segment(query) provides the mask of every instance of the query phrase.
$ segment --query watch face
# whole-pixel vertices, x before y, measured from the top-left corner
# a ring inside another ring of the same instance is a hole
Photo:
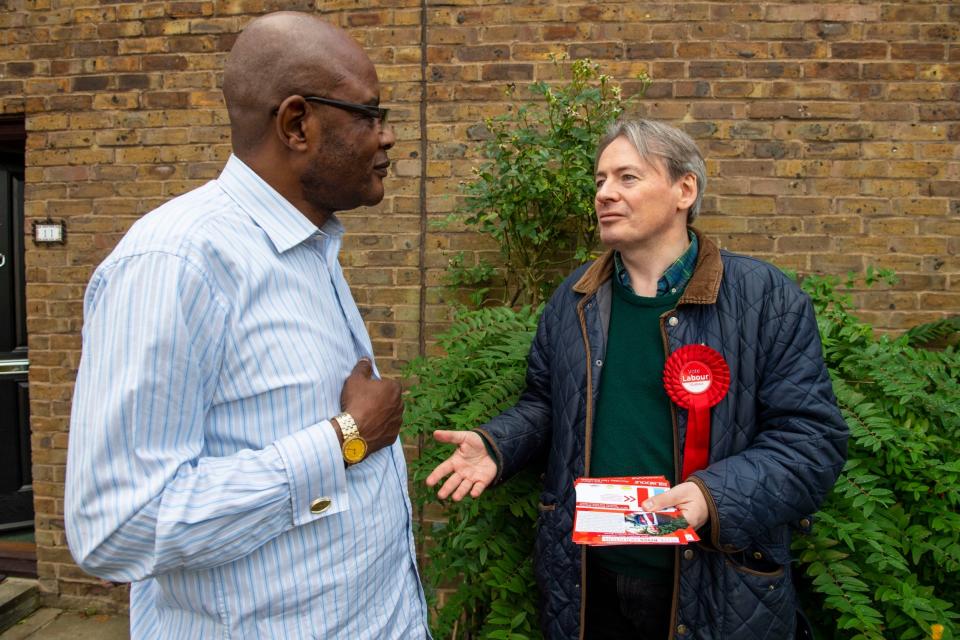
[[[347,462],[352,464],[360,461],[365,457],[367,450],[367,443],[361,438],[353,438],[344,442],[343,447],[343,454],[344,458]]]

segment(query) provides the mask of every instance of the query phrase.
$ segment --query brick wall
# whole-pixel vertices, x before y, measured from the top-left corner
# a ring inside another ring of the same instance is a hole
[[[655,81],[635,111],[680,125],[698,140],[708,159],[710,185],[700,226],[726,246],[805,272],[863,271],[868,264],[896,268],[900,284],[856,295],[865,318],[892,330],[958,312],[960,294],[960,6],[949,2],[604,2],[454,0],[441,6],[409,0],[127,2],[6,0],[0,20],[0,113],[27,115],[26,211],[28,222],[48,216],[67,220],[68,242],[64,247],[26,247],[30,375],[39,570],[48,599],[67,606],[124,607],[126,591],[100,584],[73,567],[65,545],[62,518],[63,481],[71,391],[78,360],[82,293],[90,273],[134,220],[160,203],[217,175],[230,149],[219,88],[223,59],[240,27],[251,17],[278,7],[316,11],[351,30],[376,62],[398,139],[387,199],[377,207],[344,215],[349,231],[342,259],[385,371],[397,375],[405,362],[426,348],[447,317],[438,282],[450,252],[465,250],[472,260],[495,248],[470,234],[436,231],[427,223],[454,210],[458,183],[471,174],[480,119],[509,109],[501,91],[506,84],[559,79],[563,71],[548,60],[551,54],[594,58],[631,93],[642,70]]]

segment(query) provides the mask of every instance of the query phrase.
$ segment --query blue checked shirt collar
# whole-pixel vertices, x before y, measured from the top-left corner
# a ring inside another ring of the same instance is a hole
[[[662,296],[682,291],[692,276],[696,265],[698,253],[698,241],[695,234],[689,231],[690,244],[683,254],[665,271],[658,281],[656,296]],[[615,274],[619,282],[632,292],[629,274],[624,265],[619,251],[614,252]]]
[[[231,154],[229,159],[217,181],[226,194],[267,234],[278,253],[283,253],[316,235],[320,235],[337,239],[343,235],[344,227],[335,215],[331,216],[320,230],[292,204],[235,155]]]

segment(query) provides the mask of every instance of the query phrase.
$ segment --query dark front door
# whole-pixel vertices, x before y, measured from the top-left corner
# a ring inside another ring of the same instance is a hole
[[[10,127],[0,126],[0,532],[14,529],[32,527],[34,522],[31,465],[28,392],[28,365],[25,301],[23,188],[24,182],[24,164],[23,141]]]

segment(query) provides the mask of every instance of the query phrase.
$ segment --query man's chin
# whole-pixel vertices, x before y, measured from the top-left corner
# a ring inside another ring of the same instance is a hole
[[[365,206],[373,206],[378,204],[384,199],[385,191],[382,182],[379,181],[375,188],[370,189],[368,193],[364,194],[362,205]]]
[[[345,206],[337,210],[339,211],[346,211],[362,207],[372,207],[381,203],[384,197],[384,192],[381,188],[380,190],[367,192],[359,195],[349,207]]]
[[[619,250],[622,244],[623,239],[618,234],[612,233],[605,234],[601,233],[600,236],[600,241],[605,248]]]

